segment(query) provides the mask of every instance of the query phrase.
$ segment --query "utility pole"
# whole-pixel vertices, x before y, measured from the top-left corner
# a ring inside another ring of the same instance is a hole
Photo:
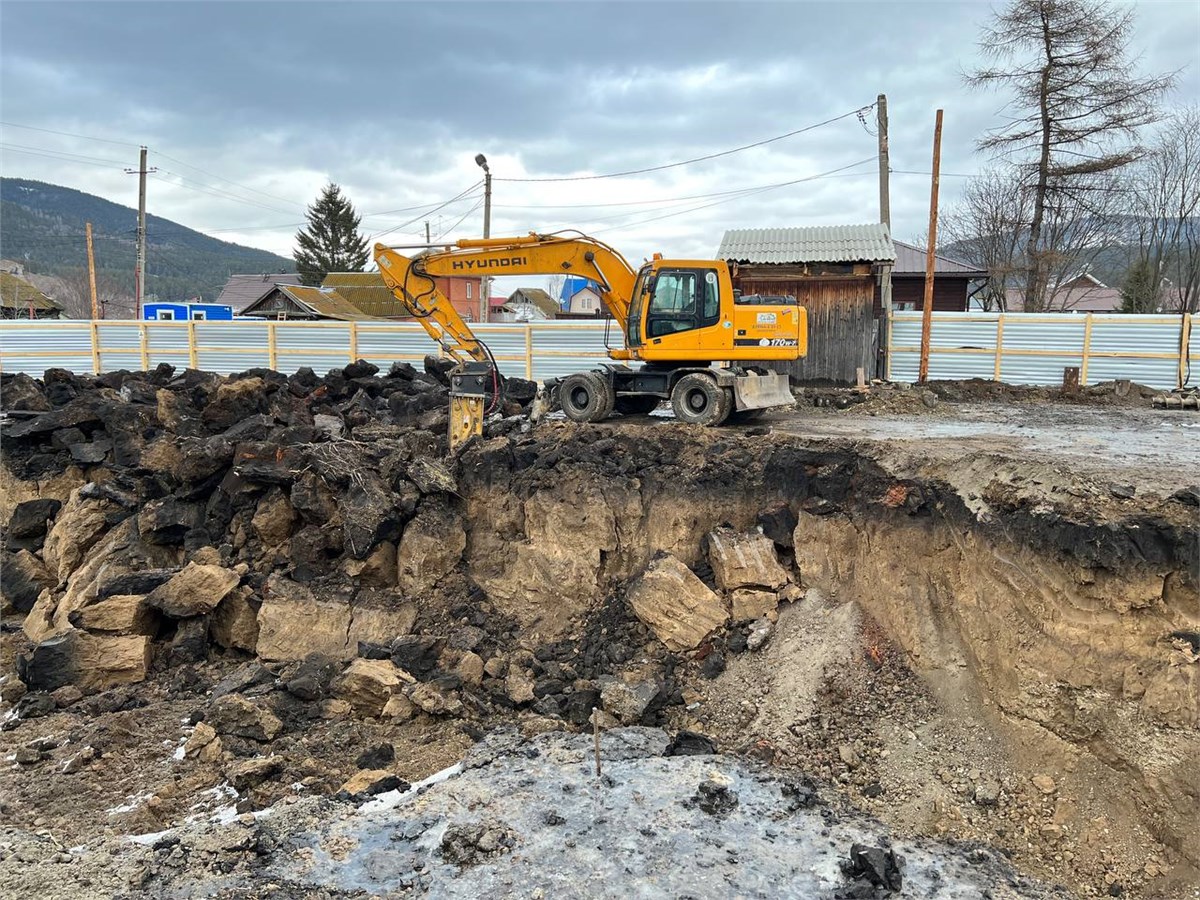
[[[943,110],[938,109],[936,113],[932,166],[930,217],[927,251],[925,289],[923,302],[922,327],[918,383],[925,383],[928,378],[932,313],[934,285],[935,256],[937,237],[938,201],[940,174],[940,149],[942,130]]]
[[[147,169],[147,147],[141,145],[138,170],[126,169],[126,174],[139,174],[139,191],[137,241],[137,259],[135,275],[135,316],[139,321],[142,316],[142,308],[145,289],[146,237],[146,176],[158,169]]]
[[[430,224],[427,219],[424,224],[425,230],[426,244],[431,244],[430,229]]]
[[[890,228],[890,203],[888,129],[887,100],[885,93],[877,96],[877,125],[878,141],[879,177],[880,221]]]
[[[481,153],[474,158],[476,162],[484,171],[485,175],[484,214],[483,237],[486,239],[490,237],[491,192],[492,178],[485,155]],[[480,292],[480,313],[479,322],[487,323],[489,315],[489,278],[485,276],[481,279]]]
[[[92,320],[100,319],[97,296],[97,291],[95,271],[93,242],[92,223],[86,222],[86,238],[88,262],[88,266]]]
[[[886,95],[881,93],[877,98],[877,127],[879,166],[879,194],[880,222],[886,226],[890,232],[890,167],[889,158],[887,100]],[[882,267],[880,274],[880,293],[884,316],[882,345],[877,364],[877,377],[887,380],[890,373],[889,356],[891,348],[892,302],[892,264],[887,264]]]

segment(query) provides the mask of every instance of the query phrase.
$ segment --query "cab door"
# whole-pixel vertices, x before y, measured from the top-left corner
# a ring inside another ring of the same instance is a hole
[[[643,349],[645,359],[694,359],[702,344],[699,329],[718,324],[720,316],[718,280],[714,269],[663,267],[654,276],[653,287],[645,313]]]

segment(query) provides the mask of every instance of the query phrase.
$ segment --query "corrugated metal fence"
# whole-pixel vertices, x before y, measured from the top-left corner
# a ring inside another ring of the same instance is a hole
[[[395,361],[418,362],[437,347],[418,324],[401,322],[219,322],[45,321],[0,322],[0,370],[38,375],[55,366],[79,373],[147,369],[162,363],[228,374],[260,366],[290,373],[305,365],[319,372],[362,358],[385,368]],[[1190,315],[1183,323],[1189,346],[1187,358],[1181,357],[1181,317],[1089,314],[934,313],[931,337],[930,377],[936,379],[981,378],[1019,384],[1060,384],[1064,367],[1079,366],[1083,385],[1123,377],[1161,389],[1172,389],[1189,359],[1200,379],[1200,329],[1192,328]],[[478,325],[472,330],[488,344],[504,374],[540,380],[591,367],[607,360],[603,323],[555,322]],[[890,330],[889,379],[915,382],[918,373],[921,313],[894,313]],[[620,346],[620,330],[613,326],[608,339]]]
[[[1160,389],[1175,389],[1190,360],[1200,379],[1200,329],[1192,329],[1192,316],[1092,314],[974,313],[933,312],[931,329],[929,375],[931,379],[979,378],[1017,384],[1061,384],[1065,367],[1079,367],[1081,385],[1116,379],[1128,379]],[[890,331],[889,380],[915,381],[918,374],[922,313],[893,313]]]
[[[320,373],[361,358],[386,368],[396,361],[418,362],[439,350],[419,324],[408,322],[100,321],[6,321],[0,324],[0,370],[39,376],[53,366],[79,373],[149,369],[163,363],[226,374],[262,366],[290,374],[305,365]],[[607,360],[603,323],[552,322],[474,326],[473,332],[489,345],[503,374],[541,380],[590,367]],[[620,328],[610,329],[609,340],[621,347]]]

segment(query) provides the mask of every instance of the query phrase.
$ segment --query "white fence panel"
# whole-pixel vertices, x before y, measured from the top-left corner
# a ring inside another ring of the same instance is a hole
[[[398,360],[419,363],[427,354],[439,355],[441,349],[416,322],[288,322],[196,321],[0,322],[0,369],[41,376],[47,368],[60,367],[79,373],[150,368],[162,363],[227,374],[261,366],[290,374],[305,366],[321,374],[361,357],[385,369]],[[503,374],[544,379],[606,363],[604,322],[547,322],[477,325],[473,331],[490,347]],[[621,347],[619,328],[612,327],[608,339]]]
[[[1051,314],[934,312],[931,325],[929,375],[931,379],[979,378],[1017,384],[1042,385],[1061,384],[1065,367],[1079,367],[1083,385],[1122,378],[1166,390],[1176,388],[1180,364],[1181,329],[1189,329],[1190,352],[1183,365],[1200,360],[1200,338],[1191,326],[1190,317],[1067,313]],[[917,381],[922,318],[920,312],[893,313],[890,332],[889,377],[897,381]]]

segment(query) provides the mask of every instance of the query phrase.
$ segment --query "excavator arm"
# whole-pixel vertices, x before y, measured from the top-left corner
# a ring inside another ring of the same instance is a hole
[[[626,327],[637,273],[617,250],[590,237],[532,233],[524,237],[461,240],[445,250],[424,253],[409,258],[384,245],[375,245],[375,258],[387,286],[438,343],[456,360],[486,361],[486,349],[436,286],[435,277],[481,278],[514,275],[578,275],[597,283],[599,295],[623,331]],[[626,352],[616,348],[609,353],[615,359],[629,358]]]

